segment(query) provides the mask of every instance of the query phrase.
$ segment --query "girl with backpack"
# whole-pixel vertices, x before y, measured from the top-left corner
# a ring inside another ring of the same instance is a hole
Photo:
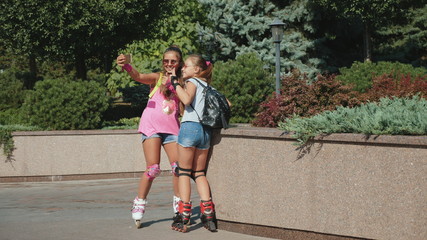
[[[163,147],[168,157],[174,174],[177,165],[178,155],[177,141],[180,124],[179,119],[180,112],[179,101],[174,88],[171,84],[171,80],[172,70],[175,76],[180,76],[182,66],[184,65],[181,50],[175,46],[171,46],[164,51],[162,62],[164,71],[144,74],[139,72],[131,66],[128,58],[122,54],[117,57],[116,62],[120,66],[136,81],[150,86],[151,90],[147,104],[142,114],[140,121],[138,130],[142,135],[142,145],[146,162],[146,171],[140,179],[138,193],[133,202],[132,216],[138,229],[141,227],[141,220],[145,212],[145,208],[147,203],[147,197],[153,181],[160,173],[160,163],[161,147]],[[173,176],[173,183],[174,195],[173,200],[174,220],[178,215],[178,201],[180,201],[178,187],[178,177],[175,173]]]
[[[190,55],[186,60],[182,72],[182,77],[185,81],[183,86],[179,85],[178,77],[173,74],[172,78],[172,82],[181,103],[185,105],[184,113],[181,122],[181,126],[178,137],[178,165],[179,185],[181,201],[179,201],[179,214],[172,224],[172,229],[182,232],[187,232],[187,225],[190,220],[192,204],[190,200],[191,190],[191,178],[196,182],[198,192],[200,197],[201,219],[205,227],[211,231],[216,231],[216,220],[214,204],[212,201],[209,183],[206,177],[206,173],[207,161],[211,138],[212,129],[201,124],[199,120],[204,107],[204,88],[200,84],[206,85],[210,83],[212,75],[213,65],[198,55]]]

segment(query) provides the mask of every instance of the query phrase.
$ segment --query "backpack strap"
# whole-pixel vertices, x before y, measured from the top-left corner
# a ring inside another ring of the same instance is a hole
[[[194,77],[192,78],[195,79],[202,87],[206,89],[208,87],[206,86],[203,84],[202,84],[200,80]],[[207,85],[209,86],[208,83]]]
[[[163,74],[161,71],[160,76],[155,86],[152,90],[149,95],[149,98],[151,98],[155,93],[158,89],[162,83],[162,80]]]

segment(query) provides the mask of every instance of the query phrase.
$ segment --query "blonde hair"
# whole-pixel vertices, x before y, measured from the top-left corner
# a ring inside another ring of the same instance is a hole
[[[193,64],[193,65],[198,67],[201,69],[200,73],[196,74],[196,76],[194,77],[200,78],[210,84],[212,80],[213,64],[207,61],[200,55],[196,54],[192,54],[186,59],[190,59],[190,60]]]

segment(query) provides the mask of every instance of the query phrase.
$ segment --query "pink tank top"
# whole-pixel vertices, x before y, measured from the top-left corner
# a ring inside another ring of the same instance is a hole
[[[148,101],[147,105],[142,114],[139,125],[138,132],[145,134],[146,136],[150,136],[156,133],[165,133],[169,134],[178,135],[180,123],[178,118],[179,116],[179,101],[175,94],[169,99],[167,99],[161,94],[159,89],[156,89],[156,91],[152,97]],[[162,75],[161,73],[159,81],[161,81]]]

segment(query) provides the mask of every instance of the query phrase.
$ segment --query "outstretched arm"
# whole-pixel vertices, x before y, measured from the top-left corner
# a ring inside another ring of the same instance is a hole
[[[156,82],[159,77],[159,73],[152,73],[144,74],[140,73],[135,69],[128,63],[125,61],[127,61],[125,55],[121,54],[117,57],[116,61],[117,65],[121,67],[124,70],[130,75],[132,79],[141,83],[150,85],[156,83]]]

